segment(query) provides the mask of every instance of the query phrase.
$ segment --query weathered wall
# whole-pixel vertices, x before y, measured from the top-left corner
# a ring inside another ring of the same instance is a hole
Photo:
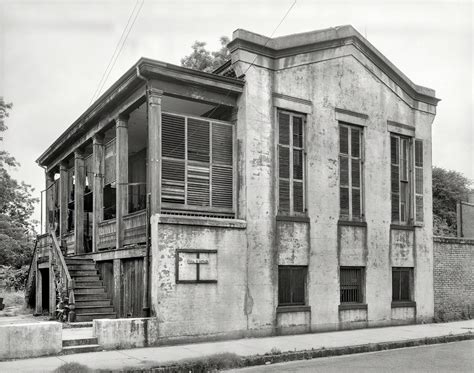
[[[434,240],[434,306],[435,318],[441,321],[474,317],[474,239],[447,238],[435,237]]]
[[[43,323],[26,324],[4,325],[0,326],[0,359],[28,358],[47,355],[58,354],[62,349],[62,325],[57,322],[41,322]]]
[[[93,325],[94,335],[97,339],[100,346],[106,349],[111,349],[120,348],[120,349],[152,346],[158,344],[158,323],[156,318],[125,318],[123,319],[98,319],[94,320]]]

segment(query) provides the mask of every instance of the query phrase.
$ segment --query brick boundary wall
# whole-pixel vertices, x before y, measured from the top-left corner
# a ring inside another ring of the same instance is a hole
[[[443,237],[434,237],[433,253],[434,299],[434,312],[435,320],[440,321],[444,321],[473,318],[474,316],[474,239]]]

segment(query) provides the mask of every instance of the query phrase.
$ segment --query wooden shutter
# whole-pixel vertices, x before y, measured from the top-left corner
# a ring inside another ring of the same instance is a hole
[[[116,143],[115,138],[108,143],[106,144],[105,149],[105,158],[104,162],[105,166],[104,186],[116,182]]]
[[[206,121],[198,120],[192,118],[188,118],[187,131],[187,152],[188,152],[187,156],[189,161],[196,161],[206,163],[210,163],[210,123]]]
[[[290,183],[289,179],[290,161],[290,148],[280,146],[279,149],[279,211],[290,212]]]
[[[391,198],[391,210],[392,222],[399,222],[400,218],[400,196],[399,161],[399,138],[392,135],[390,139],[391,141]]]
[[[349,154],[349,145],[348,136],[349,138],[348,132],[348,128],[344,126],[340,126],[339,129],[339,135],[340,153],[343,154]]]
[[[340,212],[341,216],[345,217],[349,217],[349,205],[350,201],[349,194],[349,158],[345,156],[340,156]]]
[[[162,202],[181,204],[185,204],[185,119],[184,117],[162,113],[162,161],[161,165],[162,169],[162,193],[161,198]]]
[[[213,207],[227,208],[231,209],[233,205],[233,130],[232,126],[218,123],[212,123],[212,202]]]
[[[290,141],[290,135],[289,131],[290,127],[290,115],[286,113],[280,112],[278,113],[279,121],[278,119],[279,127],[279,144],[284,145],[289,145]]]
[[[423,210],[424,209],[423,202],[423,144],[422,140],[415,140],[415,221],[421,223],[422,223],[424,219],[424,215]]]

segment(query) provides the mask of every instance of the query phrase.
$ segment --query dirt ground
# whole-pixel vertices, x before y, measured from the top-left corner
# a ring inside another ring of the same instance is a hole
[[[33,310],[26,307],[23,292],[10,292],[0,291],[0,297],[3,298],[4,309],[0,311],[0,325],[7,325],[23,323],[41,322],[49,320],[49,316],[39,316],[37,317],[33,316]]]

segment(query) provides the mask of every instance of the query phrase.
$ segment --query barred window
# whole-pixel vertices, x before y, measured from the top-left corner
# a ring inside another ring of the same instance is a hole
[[[362,169],[363,165],[362,154],[362,129],[358,127],[341,123],[339,127],[339,162],[340,184],[340,217],[345,220],[350,220],[361,221],[363,217],[362,186]]]
[[[356,267],[340,267],[340,303],[363,303],[364,296],[363,292],[364,280],[364,268]]]
[[[292,215],[305,212],[305,188],[304,181],[305,174],[304,131],[304,125],[305,119],[304,115],[283,111],[278,111],[278,193],[279,199],[278,210],[279,214]]]
[[[280,306],[297,305],[305,305],[306,277],[307,268],[304,266],[279,266],[278,294],[279,304]]]
[[[168,113],[162,113],[162,190],[161,199],[164,207],[189,210],[233,212],[233,127],[231,123],[219,122]]]

